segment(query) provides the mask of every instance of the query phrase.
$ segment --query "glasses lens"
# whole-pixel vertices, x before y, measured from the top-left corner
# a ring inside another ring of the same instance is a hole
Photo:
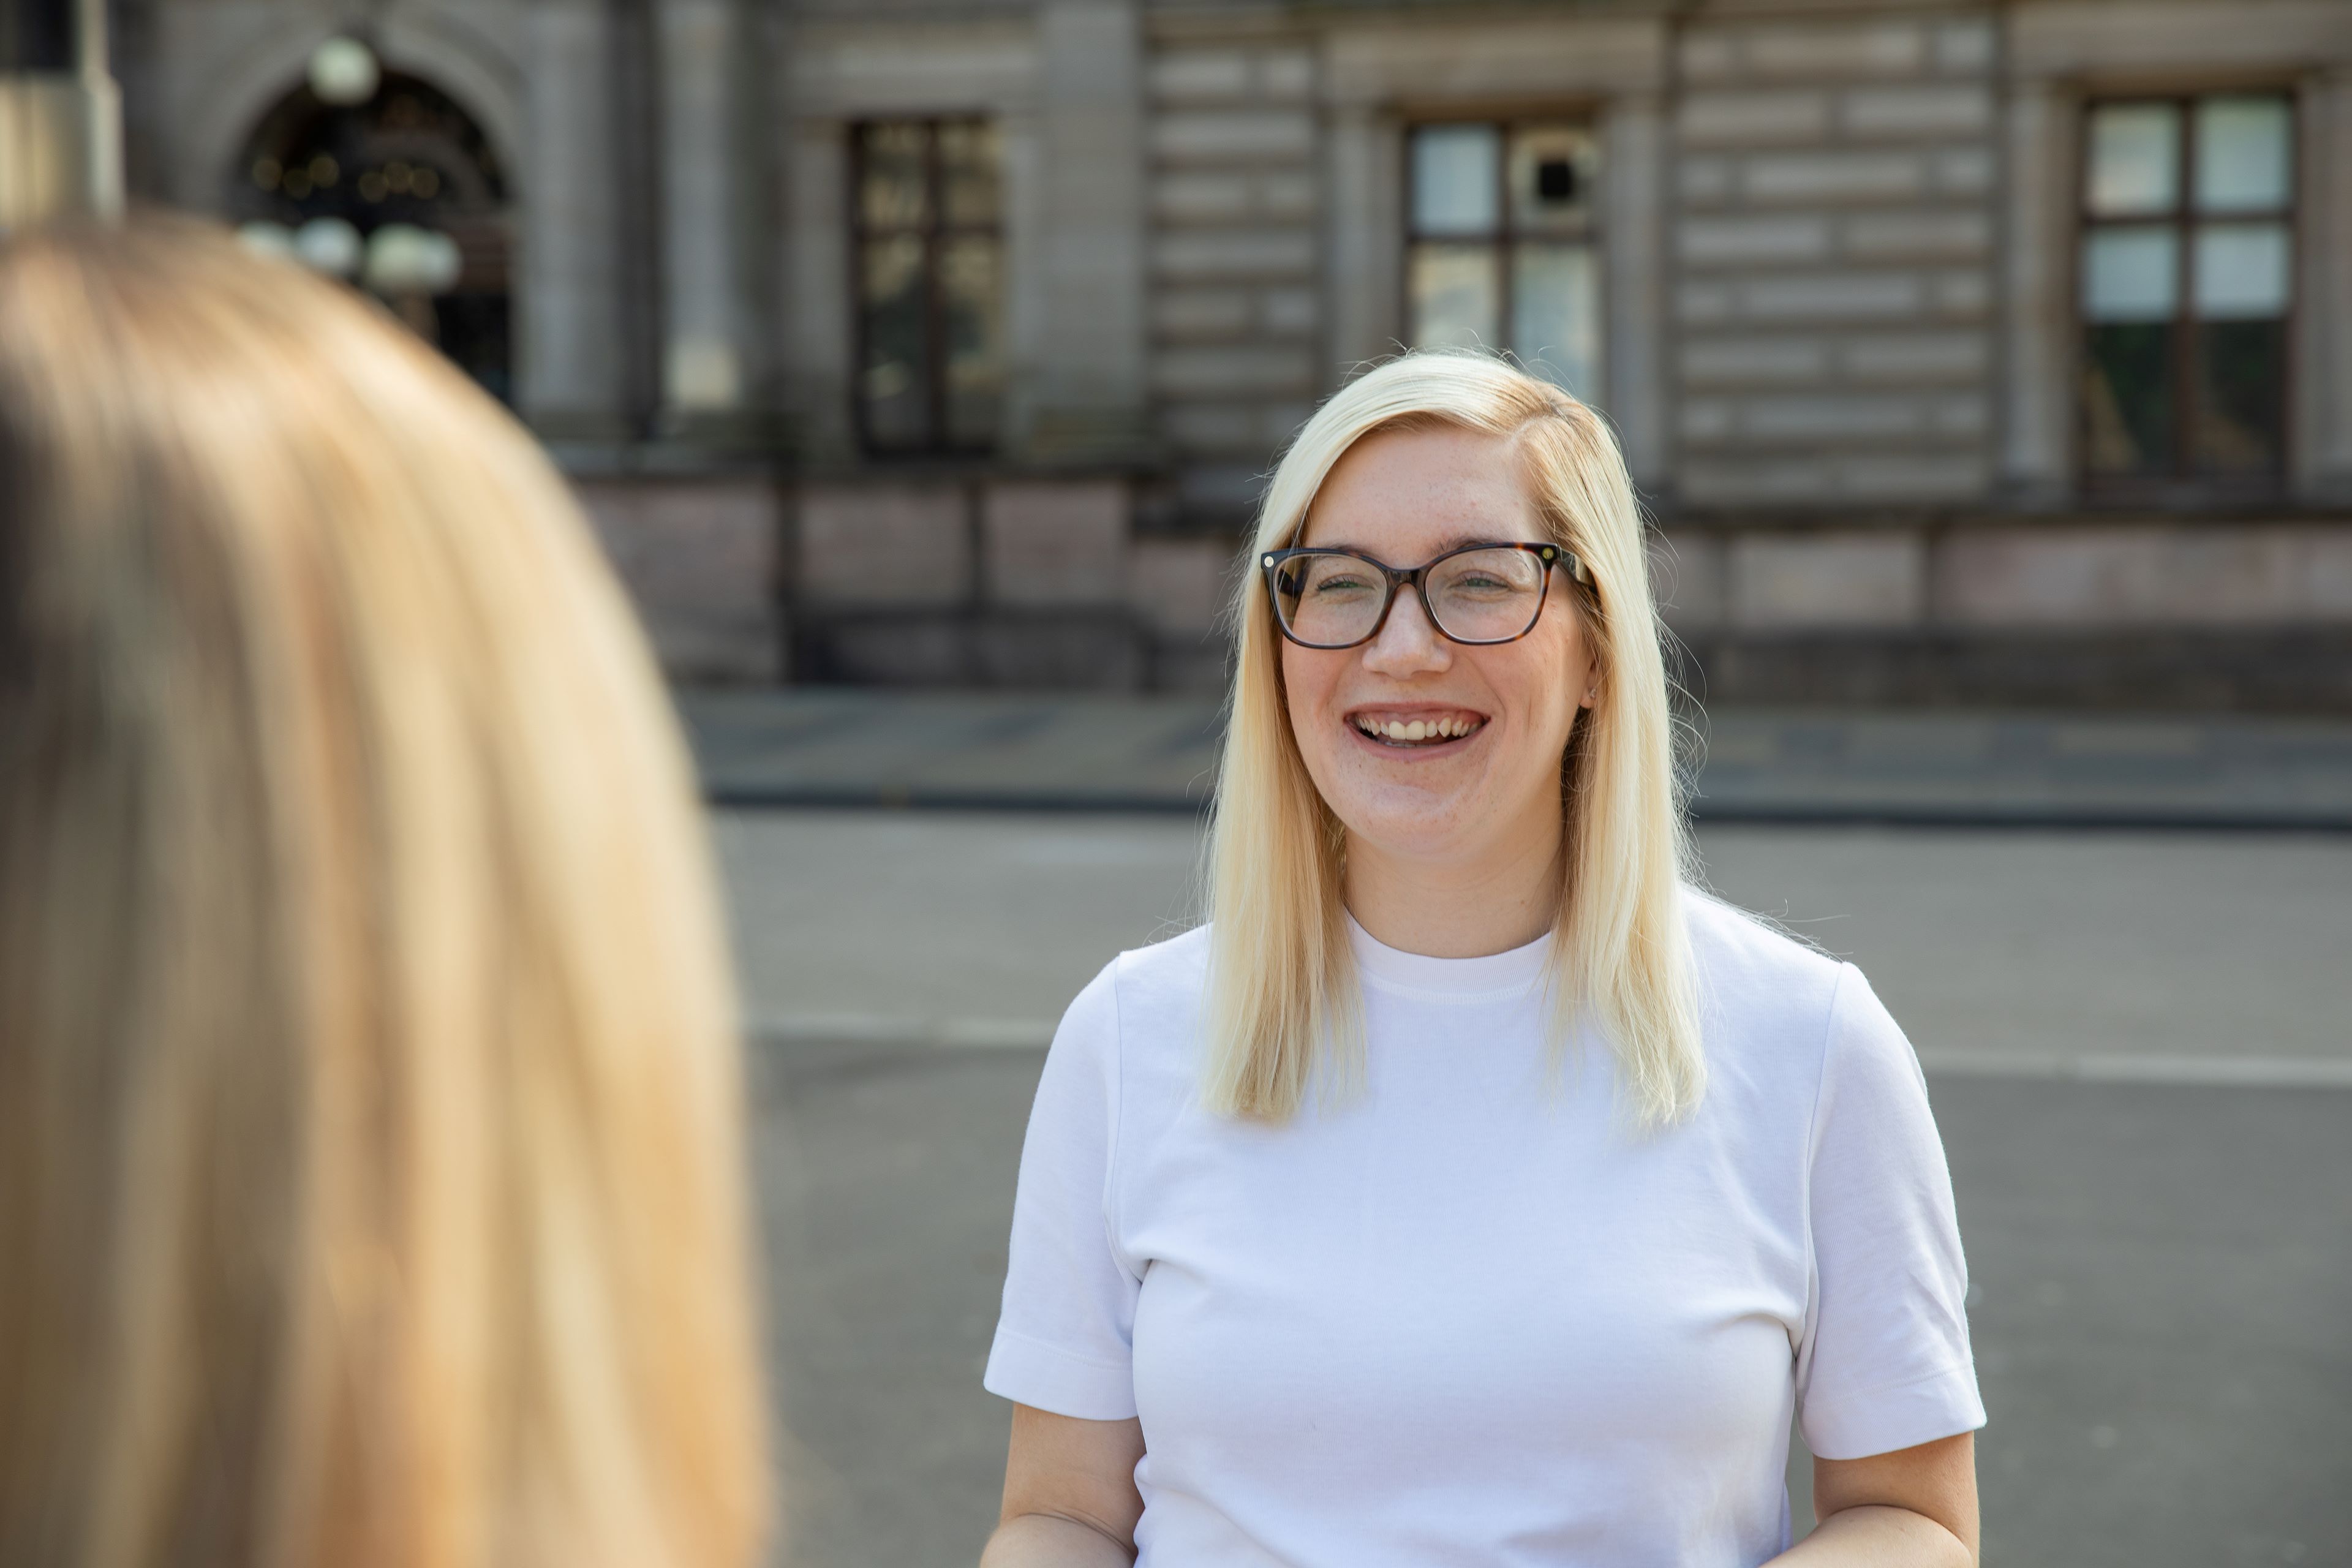
[[[1444,558],[1434,565],[1424,579],[1430,608],[1441,629],[1451,637],[1468,642],[1503,641],[1522,636],[1533,626],[1543,599],[1545,563],[1532,552],[1494,549],[1472,551]]]
[[[1284,626],[1300,641],[1334,647],[1354,643],[1370,636],[1381,615],[1388,586],[1384,574],[1366,562],[1349,555],[1317,552],[1291,557],[1282,562],[1275,571],[1275,601]]]

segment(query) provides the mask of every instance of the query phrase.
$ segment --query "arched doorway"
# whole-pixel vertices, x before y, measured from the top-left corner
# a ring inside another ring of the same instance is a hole
[[[510,230],[506,177],[495,151],[478,123],[450,96],[421,79],[385,70],[362,102],[330,102],[306,83],[265,113],[229,174],[227,210],[253,244],[285,251],[373,292],[496,396],[512,402]]]

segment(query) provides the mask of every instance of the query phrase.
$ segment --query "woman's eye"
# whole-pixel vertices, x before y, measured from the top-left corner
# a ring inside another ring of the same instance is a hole
[[[1328,595],[1363,592],[1370,586],[1364,579],[1353,577],[1334,577],[1319,580],[1316,585],[1316,593]]]

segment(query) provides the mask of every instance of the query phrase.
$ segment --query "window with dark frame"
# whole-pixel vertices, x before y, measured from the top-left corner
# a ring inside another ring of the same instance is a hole
[[[1407,301],[1409,338],[1415,346],[1481,346],[1508,351],[1530,369],[1589,401],[1599,398],[1602,362],[1598,206],[1601,149],[1591,127],[1566,120],[1426,123],[1410,128],[1407,153]]]
[[[853,187],[858,371],[855,401],[859,438],[875,454],[982,453],[996,443],[1004,380],[1001,167],[996,128],[982,118],[874,121],[853,127]]]
[[[2090,105],[2085,121],[2079,294],[2083,334],[2079,407],[2083,469],[2087,488],[2099,492],[2274,489],[2285,472],[2288,346],[2294,301],[2294,108],[2285,94],[2233,94],[2105,100]]]

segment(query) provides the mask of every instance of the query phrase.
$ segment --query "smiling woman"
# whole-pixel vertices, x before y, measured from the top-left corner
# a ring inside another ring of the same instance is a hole
[[[1352,383],[1312,418],[1274,478],[1237,605],[1241,646],[1213,830],[1210,926],[1115,960],[1071,1005],[1047,1058],[1023,1158],[1003,1310],[985,1381],[1017,1405],[993,1568],[1058,1563],[1422,1564],[1955,1565],[1974,1560],[1973,1430],[1981,1421],[1962,1307],[1966,1279],[1944,1160],[1915,1057],[1862,977],[1695,890],[1673,773],[1665,677],[1633,493],[1606,426],[1568,394],[1486,356],[1409,354]],[[1792,1548],[1783,1478],[1792,1414],[1813,1451],[1820,1530]]]

